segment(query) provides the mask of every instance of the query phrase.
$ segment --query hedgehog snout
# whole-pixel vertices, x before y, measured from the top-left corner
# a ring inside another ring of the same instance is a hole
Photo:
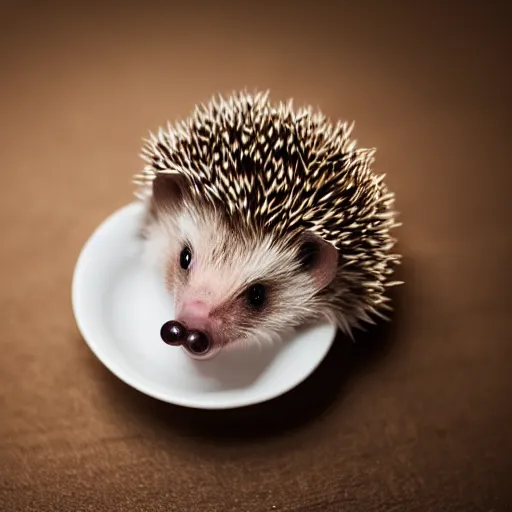
[[[177,321],[186,333],[182,345],[189,355],[196,359],[208,359],[217,354],[220,350],[221,345],[215,334],[215,322],[210,316],[210,308],[207,303],[200,300],[185,300],[178,309]]]
[[[200,319],[203,318],[207,318],[209,314],[209,310],[208,305],[204,302],[200,300],[191,300],[183,303],[180,309],[180,315],[182,316],[196,318]]]
[[[193,300],[189,301],[185,301],[178,309],[177,318],[186,328],[201,331],[205,331],[208,329],[208,325],[210,321],[209,316],[209,307],[205,302],[197,300]]]

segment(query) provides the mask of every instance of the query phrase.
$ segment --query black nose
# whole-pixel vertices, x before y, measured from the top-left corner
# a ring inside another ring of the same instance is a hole
[[[195,355],[200,355],[204,354],[209,351],[211,347],[211,343],[209,338],[204,332],[198,331],[189,331],[184,344],[185,348]]]
[[[188,333],[186,328],[180,323],[176,321],[167,321],[162,327],[160,333],[162,339],[166,344],[176,346],[182,345],[185,341]]]
[[[211,342],[208,336],[204,332],[196,330],[188,331],[184,325],[177,321],[172,320],[165,323],[161,328],[160,334],[162,339],[166,344],[176,346],[183,345],[186,350],[195,355],[203,355],[211,349]]]

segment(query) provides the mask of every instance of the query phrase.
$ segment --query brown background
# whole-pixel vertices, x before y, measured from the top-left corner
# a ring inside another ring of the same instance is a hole
[[[135,7],[129,2],[109,7],[3,2],[1,14],[0,175],[0,510],[86,510],[243,512],[262,511],[512,511],[511,336],[508,320],[511,312],[510,151],[509,12],[495,4],[477,7],[430,2],[393,4],[301,2],[216,5],[189,3],[187,8],[172,7],[173,2]],[[138,156],[142,137],[165,121],[186,115],[197,101],[244,86],[270,88],[274,97],[319,105],[331,118],[356,119],[355,135],[363,145],[377,146],[377,170],[387,173],[390,186],[396,191],[404,225],[399,234],[407,284],[397,298],[397,314],[390,329],[378,329],[351,348],[340,342],[313,377],[285,397],[256,408],[219,414],[184,410],[151,400],[120,383],[92,355],[77,331],[70,305],[70,281],[78,252],[99,221],[132,198],[131,175],[142,166]]]

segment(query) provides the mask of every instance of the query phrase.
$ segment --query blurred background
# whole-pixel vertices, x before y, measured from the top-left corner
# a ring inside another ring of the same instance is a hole
[[[510,6],[503,2],[309,2],[63,2],[3,2],[0,8],[0,352],[0,510],[241,511],[504,511],[512,509],[509,479],[512,469],[510,361],[512,350],[509,322],[512,300],[508,277],[512,246],[510,231]],[[213,94],[245,88],[270,89],[273,100],[294,98],[296,104],[312,104],[334,119],[356,120],[354,135],[362,145],[378,147],[376,170],[386,173],[401,212],[400,249],[404,255],[403,278],[407,283],[399,298],[392,328],[376,330],[355,346],[337,346],[314,376],[287,396],[255,408],[218,414],[184,410],[156,402],[128,388],[105,370],[80,339],[71,310],[70,289],[73,269],[81,247],[96,226],[109,214],[132,199],[131,177],[143,166],[138,156],[143,137],[161,125],[183,117]]]

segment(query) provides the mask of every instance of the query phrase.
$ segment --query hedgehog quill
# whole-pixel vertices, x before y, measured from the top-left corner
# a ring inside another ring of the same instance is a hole
[[[268,91],[251,94],[244,91],[225,97],[218,95],[205,104],[199,104],[189,118],[161,129],[146,140],[141,155],[146,162],[142,172],[135,176],[136,195],[145,204],[145,216],[141,229],[146,259],[161,270],[166,285],[175,298],[176,319],[162,326],[161,337],[170,345],[185,345],[196,355],[217,353],[222,347],[240,344],[277,342],[286,333],[312,322],[324,320],[332,322],[346,335],[352,337],[354,330],[380,317],[387,320],[392,307],[386,290],[400,282],[391,280],[401,256],[393,252],[396,242],[391,231],[399,225],[394,207],[395,197],[386,186],[383,174],[374,174],[375,149],[359,148],[351,136],[353,125],[346,122],[333,123],[322,113],[308,106],[295,109],[292,101],[271,103]]]

